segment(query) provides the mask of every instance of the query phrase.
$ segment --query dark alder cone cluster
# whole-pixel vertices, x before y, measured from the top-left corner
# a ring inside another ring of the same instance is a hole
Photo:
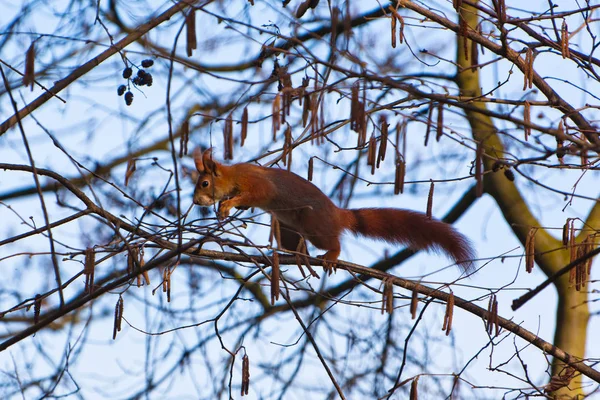
[[[120,96],[124,95],[124,99],[127,106],[131,105],[133,101],[134,95],[129,89],[129,81],[136,86],[146,86],[150,87],[153,83],[153,78],[151,73],[147,72],[144,68],[148,68],[153,67],[154,61],[150,59],[146,59],[141,62],[142,68],[138,69],[136,76],[132,78],[133,73],[133,69],[130,67],[125,67],[122,73],[123,78],[128,80],[128,85],[120,85],[117,90],[117,94]]]
[[[136,77],[134,77],[132,81],[134,85],[139,86],[152,86],[153,80],[153,78],[151,74],[147,72],[143,69],[139,69],[137,74]]]

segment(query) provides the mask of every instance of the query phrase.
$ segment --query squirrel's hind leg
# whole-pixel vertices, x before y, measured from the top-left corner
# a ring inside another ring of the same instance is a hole
[[[340,240],[336,237],[330,236],[311,236],[307,239],[318,248],[325,250],[328,250],[323,254],[318,256],[318,258],[322,258],[324,261],[323,266],[326,271],[330,274],[335,271],[337,265],[336,263],[339,257],[341,250]]]

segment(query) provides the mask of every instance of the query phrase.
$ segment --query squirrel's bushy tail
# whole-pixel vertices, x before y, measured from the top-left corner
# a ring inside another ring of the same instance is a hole
[[[466,271],[472,270],[475,253],[468,239],[458,232],[450,225],[435,219],[431,219],[422,213],[403,209],[385,208],[363,208],[347,210],[348,229],[357,234],[378,238],[394,243],[405,245],[414,250],[419,250],[423,249],[446,253]]]

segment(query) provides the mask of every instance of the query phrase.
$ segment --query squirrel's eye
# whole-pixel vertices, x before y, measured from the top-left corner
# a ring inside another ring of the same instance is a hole
[[[209,181],[206,180],[202,182],[201,186],[204,187],[204,188],[209,186]]]

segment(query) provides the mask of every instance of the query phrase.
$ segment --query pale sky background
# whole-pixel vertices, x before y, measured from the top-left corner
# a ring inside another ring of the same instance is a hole
[[[127,108],[116,94],[123,62],[115,55],[61,94],[68,102],[66,106],[54,99],[32,114],[78,160],[89,167],[127,153],[127,142],[137,148],[166,133],[165,91],[166,87],[165,60],[157,60],[153,86],[137,93],[132,106]],[[490,293],[479,288],[510,287],[498,293],[499,313],[551,342],[554,335],[556,292],[550,287],[515,313],[510,308],[511,301],[546,278],[537,267],[531,275],[524,272],[523,250],[490,197],[483,195],[454,226],[473,242],[481,259],[478,266],[504,253],[506,259],[494,259],[473,277],[452,288],[457,295],[470,300]],[[145,350],[155,342],[128,326],[112,342],[112,316],[87,328],[80,324],[65,344],[65,336],[45,330],[0,354],[0,370],[9,371],[37,357],[32,343],[42,343],[56,363],[69,345],[75,346],[78,335],[86,335],[88,341],[76,365],[71,366],[85,398],[104,398],[115,393],[124,398],[133,393],[117,391],[135,386],[124,375],[136,374],[134,380],[144,381]],[[419,335],[432,338],[427,351],[439,366],[435,371],[455,373],[489,341],[482,321],[463,311],[455,311],[453,334],[446,339],[441,329],[444,306],[432,304],[418,330]],[[408,181],[469,175],[470,160],[459,158],[447,161],[443,157],[461,149],[447,138],[424,149],[422,127],[409,130]],[[182,309],[188,308],[187,297],[174,290],[172,303],[167,304],[160,291],[152,297],[151,287],[130,288],[126,297],[125,318],[135,327],[155,333],[181,325],[181,321],[162,318],[159,308]],[[34,263],[25,264],[28,255],[4,258],[18,251],[48,251],[47,238],[38,237],[0,248],[0,271],[6,277],[26,276],[27,288],[17,288],[29,297],[54,284],[52,273],[39,274],[40,269],[51,271],[48,256],[35,257]],[[593,203],[578,198],[562,212],[566,202],[563,196],[539,189],[517,175],[520,188],[543,225],[560,228],[568,217],[585,217]],[[251,52],[218,43],[226,24],[215,26],[207,15],[198,14],[199,48],[192,58],[210,64],[222,64],[257,55],[261,44],[255,44]],[[487,371],[487,367],[504,361],[527,344],[511,335],[496,347],[492,355],[486,349],[469,368],[465,378],[482,385],[526,387],[503,373]],[[383,195],[367,197],[375,188],[360,183],[351,206],[391,206],[424,211],[429,184],[408,185],[405,194],[394,197],[386,186]],[[272,343],[292,343],[298,339],[298,324],[288,315],[269,321],[266,336],[255,339],[248,353],[256,364],[263,357],[284,357],[282,348]],[[50,168],[69,176],[78,176],[72,164],[56,149],[31,116],[23,122],[38,167]],[[543,183],[568,192],[577,184],[577,194],[596,197],[600,187],[597,173],[523,168]],[[420,254],[390,272],[409,279],[440,270],[424,280],[434,287],[457,278],[460,272],[457,268],[443,268],[450,262],[443,257]],[[0,240],[30,229],[22,225],[14,212],[25,218],[32,216],[38,226],[43,224],[37,196],[0,203]],[[172,91],[175,122],[180,123],[183,108],[191,93],[189,84],[216,94],[222,91],[239,90],[240,86],[187,71],[188,82],[176,81]],[[392,253],[399,249],[387,245],[346,235],[341,258],[367,266],[380,258],[385,247]],[[535,69],[541,76],[557,76],[583,87],[591,93],[600,93],[598,82],[590,82],[573,66],[546,62],[542,54],[536,60]],[[206,377],[203,364],[195,360],[195,376],[179,376],[176,386],[163,388],[164,398],[196,398]],[[190,345],[214,332],[211,326],[165,334],[153,352],[169,359],[168,345]],[[441,218],[474,181],[436,184],[434,215]],[[235,161],[244,161],[256,155],[258,149],[279,147],[270,143],[270,119],[250,131],[251,145],[236,151]],[[12,129],[0,138],[0,162],[28,163],[18,130]],[[306,177],[307,157],[315,152],[331,162],[343,165],[352,155],[305,146],[294,153],[293,171]],[[547,380],[547,360],[537,348],[531,346],[522,352],[531,378],[541,385]],[[27,28],[34,33],[56,33],[62,22],[51,16],[46,4]],[[0,195],[34,183],[30,175],[0,170]],[[551,84],[576,107],[589,103],[598,105],[598,99],[571,88],[568,84],[551,80]],[[481,71],[484,92],[507,78],[508,64],[497,64]],[[77,237],[85,225],[77,223],[56,230],[56,238],[83,249],[86,245],[86,236]],[[327,193],[340,174],[315,161],[315,183]],[[600,358],[599,317],[593,316],[589,325],[587,358]],[[278,11],[259,2],[249,10],[255,24],[268,24],[278,19]],[[23,52],[31,37],[21,36],[22,48],[5,47],[0,58],[22,70]],[[493,94],[497,97],[522,92],[522,74],[514,67],[509,82]],[[337,314],[347,317],[346,323],[366,321],[363,309],[338,306]],[[167,174],[148,169],[144,177],[144,185],[155,185],[157,193],[166,181]],[[57,206],[53,192],[45,195],[52,221],[73,213]],[[433,32],[429,37],[407,37],[414,49],[439,45]],[[3,0],[0,24],[3,28],[19,6]],[[42,93],[21,88],[15,91],[19,107]],[[97,46],[62,65],[75,67],[100,52]],[[221,303],[194,311],[197,322],[214,316]],[[182,209],[191,206],[192,182],[183,180]],[[246,232],[254,242],[265,244],[267,230],[253,227]],[[228,300],[236,289],[231,285],[206,288]],[[72,261],[61,261],[65,280],[82,267]],[[463,135],[470,136],[464,121],[448,118],[446,123]],[[213,143],[221,157],[221,124],[213,125]],[[56,368],[49,360],[36,362],[35,376]],[[163,37],[151,32],[150,36],[168,49],[174,41],[161,30]],[[162,166],[172,168],[169,152],[155,152]],[[134,133],[138,120],[152,112],[151,124]],[[206,141],[207,130],[194,133],[189,146]],[[175,272],[174,287],[184,288],[184,270]],[[496,398],[504,391],[490,392],[474,391],[480,398]],[[164,10],[171,4],[151,1],[148,10]],[[14,306],[13,298],[0,297],[0,310]],[[215,342],[208,358],[226,357]],[[56,49],[41,47],[39,58],[47,60]],[[271,71],[271,59],[256,74],[267,78]],[[6,100],[0,108],[2,121],[12,113]],[[235,8],[247,2],[239,1],[227,10],[230,17],[241,17]],[[67,299],[83,287],[83,280],[66,291]],[[106,41],[100,25],[88,36]],[[410,320],[407,306],[396,311],[398,318]],[[329,109],[344,118],[349,112],[344,106]],[[115,293],[98,302],[114,304],[119,296]],[[305,365],[318,370],[318,380],[326,379],[313,360]],[[330,281],[343,281],[349,276],[341,270]],[[377,173],[372,180],[389,181],[390,174]],[[224,340],[233,348],[236,335],[224,334]],[[114,178],[121,185],[125,166],[121,166]],[[574,1],[559,2],[562,10],[575,7]],[[179,17],[171,21],[171,34],[181,25]],[[374,310],[374,320],[384,322],[387,317]],[[360,8],[372,9],[376,2],[361,2]],[[138,62],[148,57],[129,53],[129,57]],[[549,120],[557,122],[558,114],[545,111]],[[401,44],[398,50],[401,57],[411,57]],[[52,71],[57,78],[66,76],[68,70]],[[347,300],[357,299],[364,291],[349,294]],[[420,371],[409,365],[405,377]],[[412,357],[426,350],[410,347]],[[151,159],[138,163],[140,169],[151,165]],[[279,25],[283,34],[291,33],[289,26]],[[177,54],[186,53],[182,38]],[[258,398],[251,384],[249,399]],[[597,260],[591,278],[598,279]],[[220,284],[218,277],[202,285]],[[590,304],[592,313],[600,310],[594,302]],[[408,305],[408,300],[396,300],[396,305]],[[239,383],[239,367],[235,371],[234,382]],[[378,22],[380,29],[387,31],[387,23]],[[263,115],[270,112],[270,105],[260,111]],[[385,167],[392,165],[392,157],[387,157]],[[181,162],[191,168],[191,158]],[[409,169],[418,160],[420,169]],[[153,285],[160,279],[154,270]],[[307,367],[306,376],[317,375]],[[9,78],[14,82],[17,76],[10,71]],[[139,50],[139,46],[129,46],[128,51]],[[487,298],[477,304],[486,308]],[[6,334],[6,328],[0,325],[0,334]],[[451,13],[451,2],[443,10]],[[91,10],[83,18],[94,18]],[[519,370],[518,360],[510,367]],[[411,295],[396,289],[396,294]],[[527,8],[539,8],[529,2]],[[335,343],[342,350],[344,342]],[[419,67],[411,64],[412,73]],[[310,282],[317,288],[321,282]],[[106,206],[115,213],[116,207]]]

